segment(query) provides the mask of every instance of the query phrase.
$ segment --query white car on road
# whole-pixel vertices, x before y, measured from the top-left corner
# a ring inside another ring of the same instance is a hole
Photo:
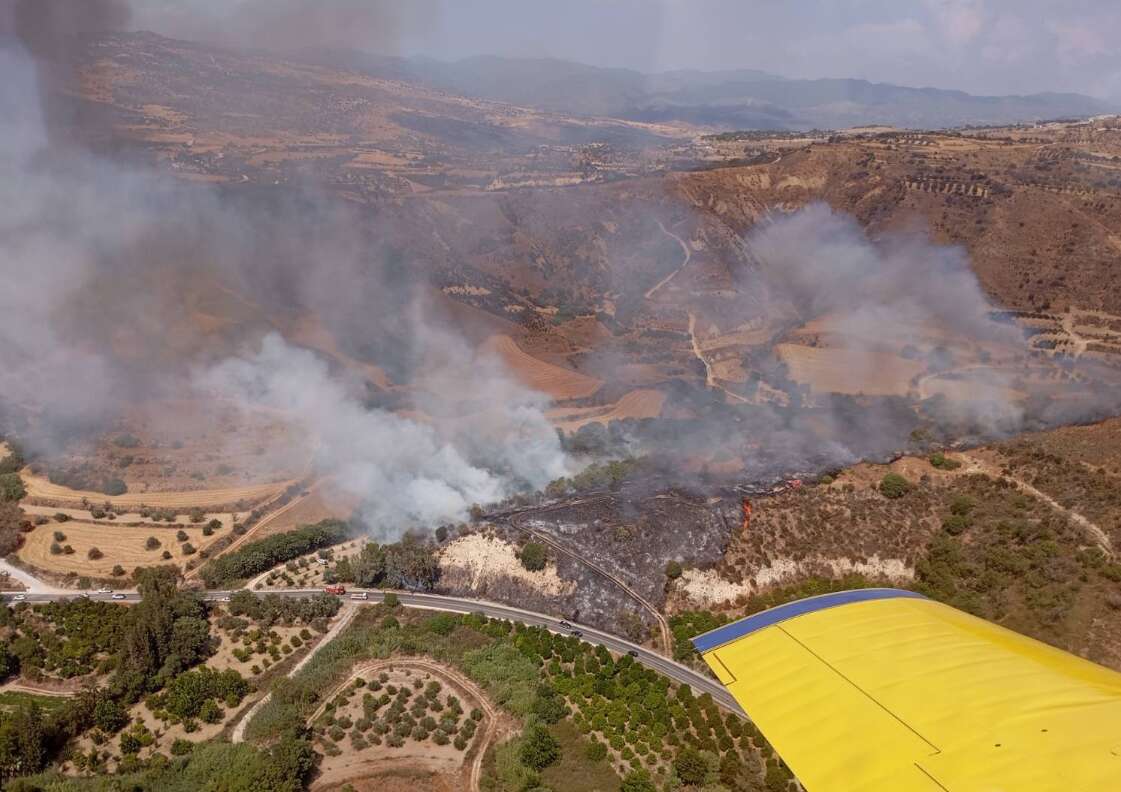
[[[126,595],[123,593],[114,593],[111,597],[112,600],[122,600],[126,599]]]
[[[13,601],[21,602],[26,600],[26,594],[18,593],[13,596]]]

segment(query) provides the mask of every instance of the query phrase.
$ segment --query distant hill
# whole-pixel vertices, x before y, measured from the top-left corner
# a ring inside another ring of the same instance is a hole
[[[606,116],[638,121],[678,121],[731,129],[788,129],[837,128],[877,124],[932,129],[968,125],[1003,124],[1095,115],[1118,110],[1096,99],[1074,93],[1042,93],[1020,96],[977,96],[960,91],[899,86],[856,79],[789,79],[758,70],[704,72],[691,70],[646,74],[628,69],[596,67],[562,60],[479,56],[452,62],[423,58],[394,58],[352,51],[320,51],[303,53],[308,59],[357,70],[379,77],[418,82],[459,94],[575,115]]]

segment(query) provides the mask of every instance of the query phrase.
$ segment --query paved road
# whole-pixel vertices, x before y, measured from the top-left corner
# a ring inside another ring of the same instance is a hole
[[[601,645],[619,654],[630,653],[636,661],[678,682],[688,684],[698,693],[709,693],[718,705],[741,716],[743,711],[724,687],[718,682],[656,652],[617,636],[584,625],[572,624],[570,628],[563,627],[556,617],[487,601],[421,593],[395,592],[401,604],[405,606],[458,613],[481,613],[489,617],[543,627],[557,633],[578,633],[581,640],[594,645]],[[82,596],[78,594],[29,593],[24,596],[26,602],[45,602]],[[320,593],[322,589],[279,589],[268,592],[290,597],[305,597]],[[203,598],[212,601],[221,601],[231,596],[235,591],[215,590],[202,592]],[[383,600],[385,591],[367,590],[368,601],[347,600],[358,604],[377,604]],[[137,602],[140,598],[136,591],[123,591],[116,593],[122,602]],[[91,600],[111,600],[114,594],[102,592],[87,592]],[[2,599],[12,601],[15,595],[3,594]],[[364,591],[351,589],[348,595]]]

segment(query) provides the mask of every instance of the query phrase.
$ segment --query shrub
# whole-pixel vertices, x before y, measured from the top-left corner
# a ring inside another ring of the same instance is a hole
[[[708,772],[708,765],[703,755],[693,747],[685,747],[677,756],[674,761],[674,768],[679,778],[686,784],[697,785],[703,784]]]
[[[161,545],[160,541],[154,536],[149,536],[145,543],[145,549],[150,551],[153,550],[158,549]]]
[[[120,478],[109,478],[104,481],[101,490],[104,494],[111,496],[117,496],[125,494],[128,491],[126,483]]]
[[[214,699],[207,699],[202,705],[199,710],[199,715],[200,719],[209,724],[215,724],[220,722],[223,716],[223,712]]]
[[[649,775],[645,770],[639,769],[630,771],[624,778],[620,787],[620,792],[656,792],[656,787]]]
[[[184,542],[188,541],[189,537],[187,533],[181,529],[177,531],[176,536],[177,541]]]
[[[112,575],[116,577],[123,577],[126,573],[125,569],[119,564],[113,567],[112,571]]]
[[[171,754],[175,756],[184,756],[191,753],[195,745],[190,741],[181,738],[177,738],[173,742],[170,748]]]
[[[942,451],[935,451],[929,458],[930,464],[937,469],[944,470],[955,470],[961,467],[961,463],[945,456]]]
[[[161,555],[162,560],[171,560],[172,556],[171,552],[167,550],[164,550]]]
[[[205,515],[203,511],[200,507],[195,507],[189,510],[189,518],[192,523],[201,523],[205,519]]]
[[[61,531],[54,531],[53,535],[53,539],[57,542],[64,542],[66,539],[66,535]]]
[[[62,554],[63,551],[61,546],[56,542],[52,542],[49,548],[49,552],[53,555],[57,555]]]
[[[188,556],[193,554],[197,552],[195,547],[191,543],[187,542],[181,546],[181,551],[184,556]]]
[[[87,558],[90,560],[97,560],[103,558],[103,553],[96,547],[91,547],[87,553]]]
[[[545,568],[547,561],[547,551],[544,545],[536,542],[529,542],[522,549],[518,557],[523,567],[529,571],[539,571]]]
[[[950,534],[954,536],[962,534],[970,527],[971,521],[969,517],[965,515],[953,514],[943,519],[942,527]]]
[[[958,495],[951,503],[950,510],[953,515],[967,515],[972,511],[975,506],[973,499],[966,495]]]
[[[911,490],[912,486],[905,478],[898,474],[894,473],[889,473],[883,477],[879,485],[879,490],[881,494],[890,499],[897,499],[903,497]]]
[[[519,752],[519,758],[522,764],[534,770],[540,770],[552,764],[560,757],[560,745],[544,726],[537,724],[530,728],[523,739]]]
[[[399,606],[399,598],[395,592],[388,592],[384,594],[383,603],[386,607],[395,608]]]
[[[19,474],[15,472],[0,474],[0,502],[12,502],[21,500],[26,494],[25,488]]]
[[[140,444],[140,439],[130,433],[125,433],[116,437],[112,442],[117,446],[123,448],[137,448]]]
[[[674,560],[670,560],[665,567],[665,573],[668,579],[673,580],[680,578],[683,572],[681,564]]]

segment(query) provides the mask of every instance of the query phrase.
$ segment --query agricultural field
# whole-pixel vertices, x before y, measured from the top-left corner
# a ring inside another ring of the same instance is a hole
[[[735,716],[721,712],[707,695],[699,696],[632,662],[568,637],[475,616],[432,614],[383,605],[363,608],[350,625],[273,697],[248,725],[249,740],[268,740],[294,722],[316,721],[335,745],[344,739],[353,742],[356,727],[363,742],[371,742],[348,709],[360,706],[373,732],[389,726],[380,712],[401,694],[369,692],[373,669],[421,664],[434,676],[441,665],[467,677],[497,709],[511,731],[486,749],[481,766],[481,788],[495,791],[524,789],[538,783],[575,792],[619,789],[622,779],[648,778],[662,784],[675,778],[686,784],[701,784],[712,778],[741,790],[777,790],[786,788],[789,776],[756,731]],[[326,707],[307,695],[312,690],[342,690]],[[413,704],[397,709],[400,727]],[[334,725],[323,717],[334,702]],[[365,711],[385,695],[387,703]],[[397,725],[385,733],[396,735]]]

